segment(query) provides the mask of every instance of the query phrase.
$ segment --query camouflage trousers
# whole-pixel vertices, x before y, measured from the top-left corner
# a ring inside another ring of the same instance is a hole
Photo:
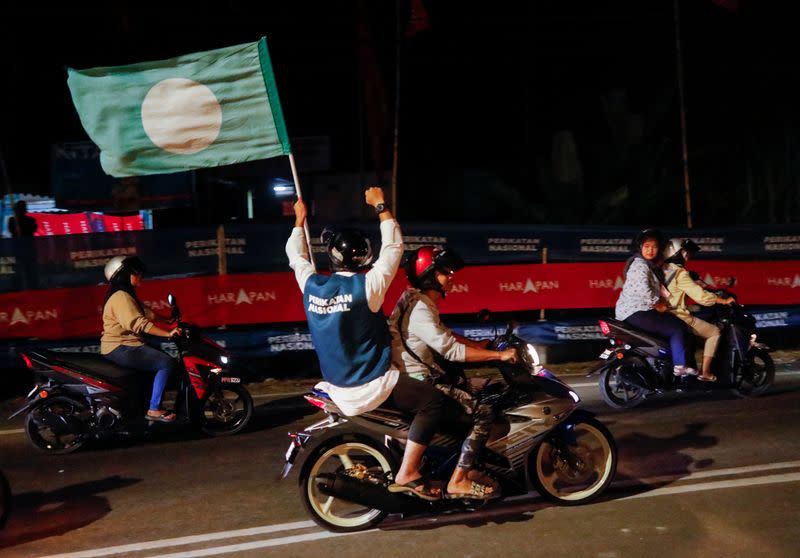
[[[458,467],[466,469],[470,469],[475,466],[489,436],[495,417],[491,405],[479,403],[478,398],[465,389],[442,383],[438,383],[434,386],[444,394],[458,402],[466,413],[471,416],[473,423],[469,433],[462,444]]]

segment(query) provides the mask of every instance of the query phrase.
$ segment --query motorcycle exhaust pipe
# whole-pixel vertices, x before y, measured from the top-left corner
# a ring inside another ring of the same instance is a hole
[[[417,513],[426,511],[430,509],[429,502],[411,495],[395,494],[388,491],[385,487],[362,481],[343,474],[323,474],[315,478],[319,490],[324,494],[390,513]]]

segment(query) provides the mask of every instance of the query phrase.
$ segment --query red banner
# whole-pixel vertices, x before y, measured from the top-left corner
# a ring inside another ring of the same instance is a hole
[[[138,230],[144,229],[144,224],[142,216],[138,214],[130,216],[118,216],[103,214],[93,214],[102,221],[105,232],[112,232]]]
[[[495,311],[515,311],[563,308],[613,308],[622,286],[622,263],[544,264],[469,267],[456,274],[454,290],[443,303],[442,313],[471,313],[487,307]],[[197,277],[184,279],[145,281],[139,289],[140,299],[164,317],[170,313],[165,297],[171,292],[176,295],[186,321],[205,327],[220,325],[253,324],[304,321],[301,294],[291,272]],[[23,337],[62,338],[100,335],[105,286],[18,292],[0,295],[0,338]],[[800,305],[800,261],[770,261],[765,262],[693,262],[692,266],[708,284],[724,286],[732,276],[737,281],[732,290],[738,294],[741,303],[751,305]],[[402,271],[389,289],[384,308],[388,315],[406,284]]]
[[[85,213],[28,213],[27,215],[33,217],[37,223],[37,229],[34,236],[47,236],[71,234],[84,234],[92,232],[89,219]]]

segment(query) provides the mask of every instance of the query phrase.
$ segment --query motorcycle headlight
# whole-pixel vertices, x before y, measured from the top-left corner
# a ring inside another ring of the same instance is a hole
[[[527,344],[527,350],[530,357],[534,365],[534,366],[538,366],[540,363],[540,361],[538,353],[535,348],[532,344]]]
[[[225,365],[228,364],[229,360],[229,359],[227,356],[223,355],[221,357],[220,355],[220,360],[221,364]]]

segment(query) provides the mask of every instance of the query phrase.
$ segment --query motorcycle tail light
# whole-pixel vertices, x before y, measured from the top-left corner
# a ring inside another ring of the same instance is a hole
[[[49,395],[49,393],[45,390],[43,390],[39,392],[39,397],[42,399],[44,399],[48,397]]]
[[[311,404],[323,410],[326,404],[323,400],[307,395],[303,397]]]
[[[33,369],[33,364],[31,360],[26,354],[22,353],[22,357],[25,364],[27,368],[32,369]]]
[[[617,353],[616,356],[616,358],[621,360],[622,359],[624,358],[624,354],[622,353]]]
[[[607,336],[610,335],[611,331],[609,326],[608,323],[603,320],[599,320],[598,323],[603,334]]]

